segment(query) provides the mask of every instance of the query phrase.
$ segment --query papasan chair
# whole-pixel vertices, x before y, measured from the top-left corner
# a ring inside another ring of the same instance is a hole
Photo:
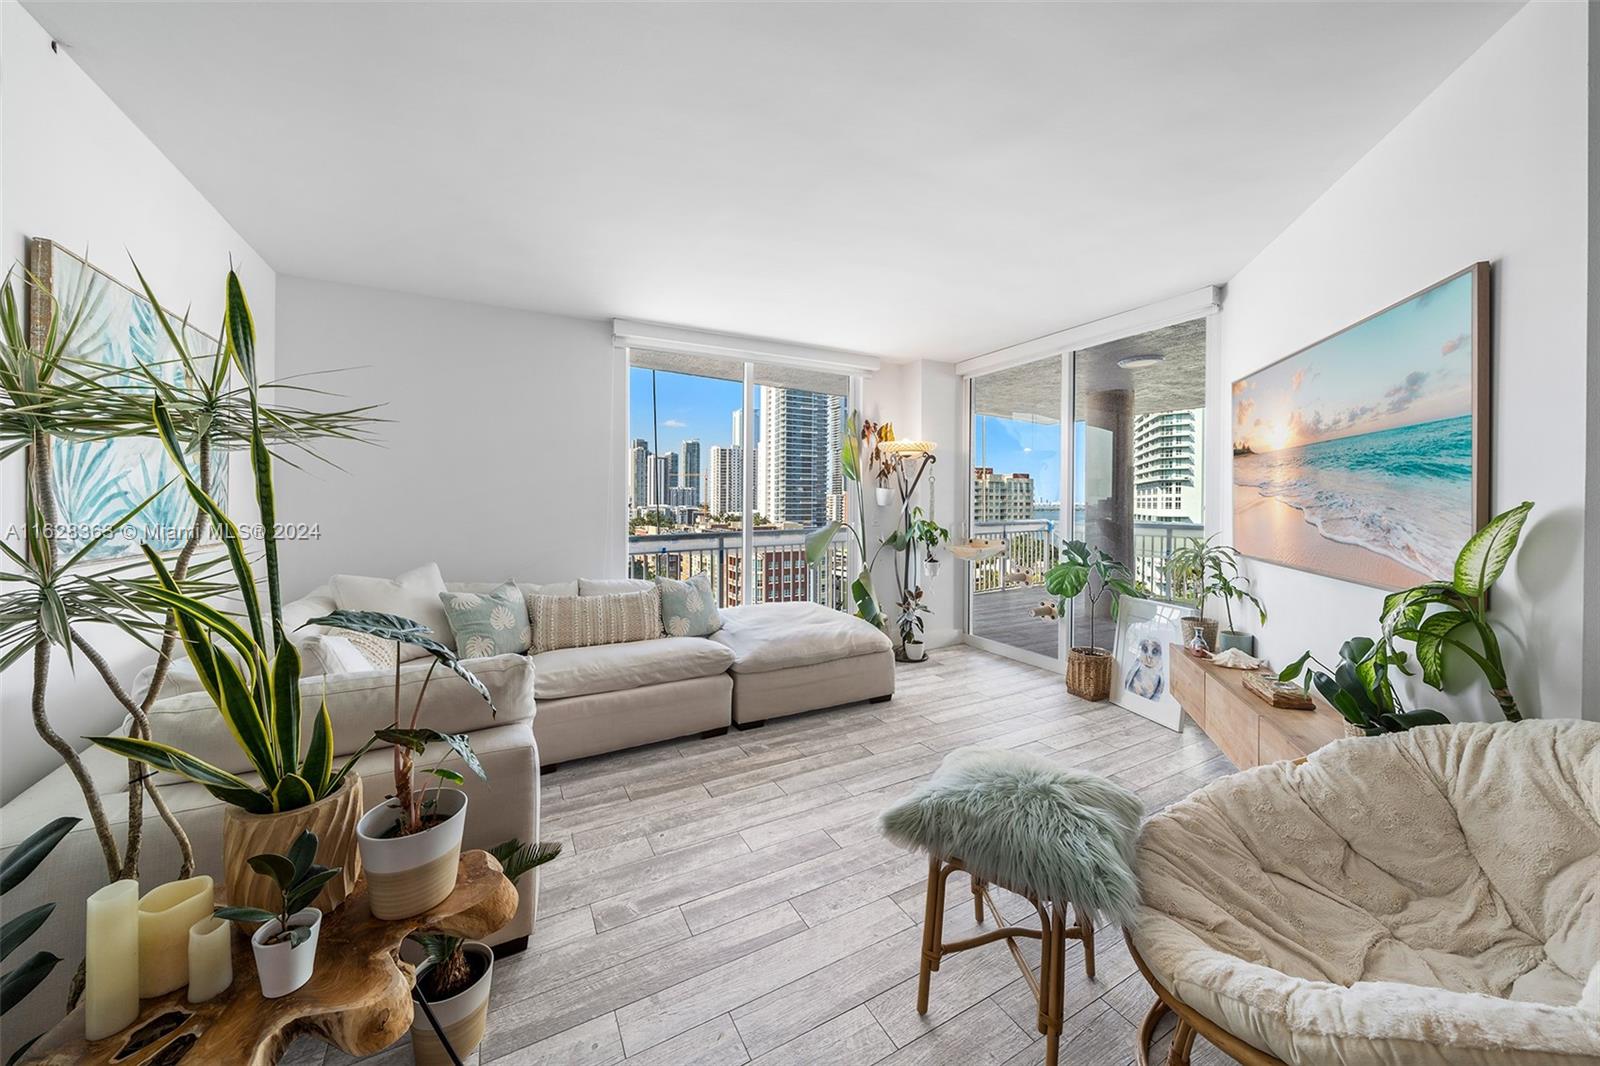
[[[1400,735],[1342,740],[1323,748],[1302,764],[1273,763],[1216,782],[1147,821],[1137,848],[1137,871],[1144,901],[1127,936],[1136,961],[1159,998],[1140,1033],[1139,1062],[1145,1064],[1153,1031],[1168,1010],[1179,1016],[1170,1063],[1184,1064],[1197,1033],[1248,1066],[1600,1066],[1600,725],[1570,720],[1422,727]]]

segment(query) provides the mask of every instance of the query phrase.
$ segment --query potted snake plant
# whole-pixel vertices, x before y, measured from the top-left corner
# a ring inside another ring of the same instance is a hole
[[[416,971],[413,998],[425,1002],[430,1010],[415,1010],[411,1028],[413,1056],[417,1066],[444,1066],[451,1061],[434,1028],[436,1023],[458,1058],[470,1056],[484,1038],[495,955],[489,945],[446,934],[424,933],[409,937],[426,955]],[[559,856],[561,849],[560,843],[527,844],[513,838],[491,849],[505,876],[515,884],[527,873]]]

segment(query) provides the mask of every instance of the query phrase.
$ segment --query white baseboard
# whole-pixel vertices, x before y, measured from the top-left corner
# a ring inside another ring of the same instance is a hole
[[[926,646],[930,650],[965,642],[963,631],[952,627],[925,631],[923,639]]]

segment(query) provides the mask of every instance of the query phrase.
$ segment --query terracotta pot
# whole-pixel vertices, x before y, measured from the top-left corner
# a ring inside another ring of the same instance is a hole
[[[1187,649],[1197,628],[1204,636],[1208,650],[1214,652],[1218,650],[1219,622],[1194,616],[1180,618],[1182,642]]]
[[[1075,647],[1069,651],[1066,676],[1066,687],[1071,694],[1080,698],[1093,701],[1105,701],[1109,696],[1113,658],[1106,650],[1097,648]]]
[[[439,1001],[428,1000],[428,1006],[456,1052],[464,1061],[480,1045],[485,1033],[494,959],[491,948],[481,943],[469,942],[464,945],[465,952],[482,960],[485,968],[481,976],[465,989],[455,995]],[[448,1066],[450,1060],[422,1008],[416,1007],[411,1028],[413,1056],[416,1066]],[[417,972],[418,989],[422,978],[431,964],[425,964]],[[420,991],[414,991],[414,996],[421,996]]]
[[[230,805],[224,808],[223,835],[224,898],[229,905],[273,910],[281,904],[281,895],[273,881],[249,869],[248,858],[261,853],[285,854],[304,829],[309,829],[318,836],[317,863],[330,867],[342,867],[342,874],[330,880],[313,903],[326,912],[338,907],[354,888],[362,869],[356,843],[356,826],[364,806],[361,779],[352,771],[335,793],[309,806],[272,815],[254,815]]]
[[[290,916],[289,928],[308,927],[311,931],[309,938],[298,945],[292,945],[287,941],[271,944],[265,942],[280,931],[280,921],[276,919],[263,923],[250,938],[262,995],[266,999],[280,998],[297,990],[309,981],[313,974],[322,914],[316,907],[309,907]]]
[[[458,878],[460,853],[468,800],[466,793],[454,788],[435,789],[418,790],[418,795],[437,792],[437,809],[446,819],[422,832],[401,836],[385,836],[398,819],[401,810],[391,798],[367,812],[355,827],[368,887],[368,896],[372,914],[382,920],[395,920],[419,915],[442,902],[454,889]]]

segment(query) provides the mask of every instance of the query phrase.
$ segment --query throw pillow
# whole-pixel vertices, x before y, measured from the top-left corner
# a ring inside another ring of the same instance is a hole
[[[442,593],[439,598],[445,609],[458,653],[465,658],[480,658],[502,654],[527,652],[532,642],[526,603],[523,595],[514,583],[508,581],[491,592],[483,594],[460,591]]]
[[[335,574],[330,583],[335,603],[341,609],[375,611],[411,619],[429,627],[434,638],[444,645],[454,647],[448,618],[438,598],[446,589],[436,564],[430,563],[390,579]],[[423,649],[401,644],[398,655],[402,662],[428,655]]]
[[[711,584],[711,574],[702,573],[683,581],[662,577],[656,579],[661,598],[662,622],[664,631],[668,637],[703,637],[711,635],[721,628],[721,618]]]
[[[654,587],[650,580],[626,578],[612,579],[600,579],[580,578],[578,582],[578,595],[585,596],[607,595],[645,591]]]
[[[301,676],[306,677],[319,675],[328,676],[370,672],[376,668],[366,655],[350,640],[336,632],[313,634],[295,642],[302,663]],[[391,650],[389,666],[393,665]]]
[[[534,652],[656,639],[661,636],[660,592],[653,587],[641,592],[570,597],[551,597],[536,595],[532,596]]]

